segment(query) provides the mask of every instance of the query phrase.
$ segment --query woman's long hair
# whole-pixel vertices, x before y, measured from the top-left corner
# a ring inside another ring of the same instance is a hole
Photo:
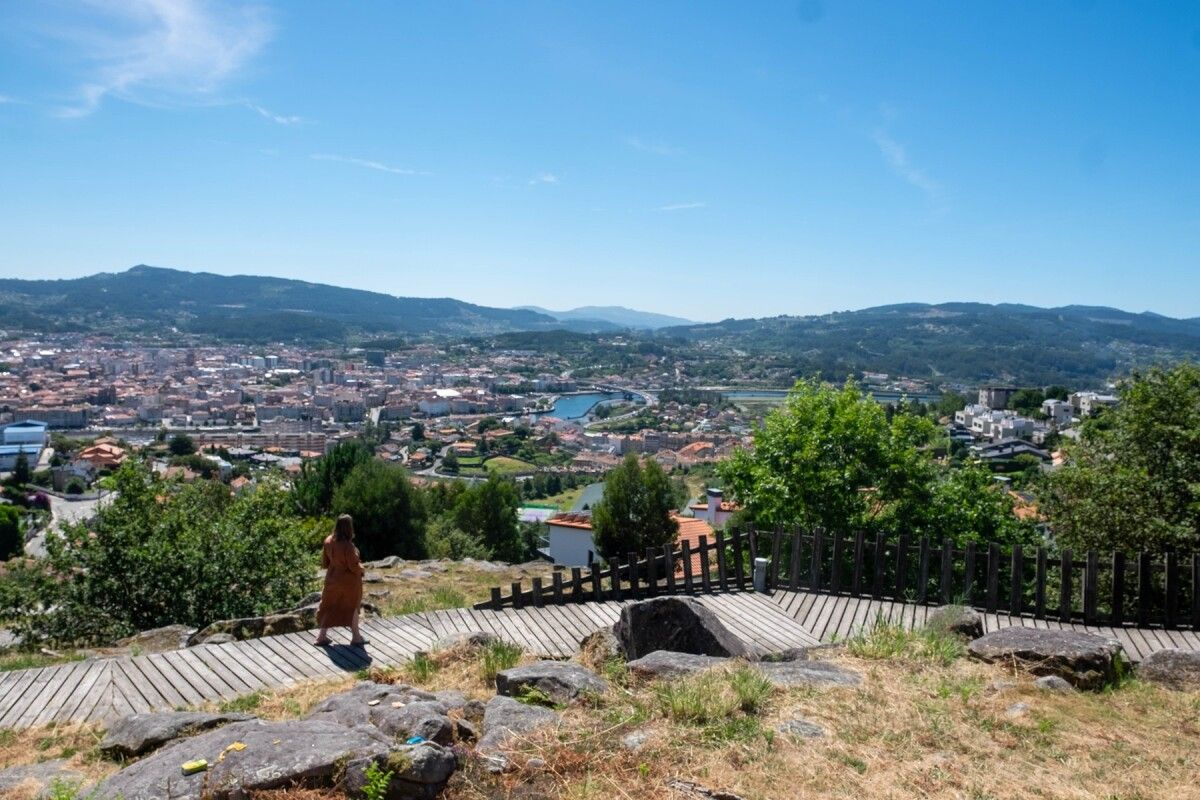
[[[336,520],[334,530],[334,539],[340,541],[352,541],[355,535],[352,516],[348,514],[342,514]]]

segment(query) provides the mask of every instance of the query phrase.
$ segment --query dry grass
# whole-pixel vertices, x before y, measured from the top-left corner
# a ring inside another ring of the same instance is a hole
[[[408,562],[392,568],[368,571],[380,573],[383,581],[365,584],[366,599],[378,605],[383,615],[390,616],[455,607],[465,607],[489,599],[491,587],[506,586],[516,581],[523,581],[527,586],[533,577],[542,577],[548,582],[552,570],[548,564],[535,562],[527,565],[513,565],[500,570],[486,570],[463,562],[442,561],[445,571],[435,572],[429,577],[402,577],[400,573],[408,569],[422,569],[417,562]],[[371,597],[370,593],[387,592],[387,597]]]
[[[411,661],[397,668],[371,668],[366,677],[377,682],[386,683],[405,683],[431,691],[458,690],[469,698],[486,699],[495,693],[495,650],[490,648],[474,648],[464,645],[432,652],[424,661]],[[510,666],[535,661],[533,657],[514,649],[504,655],[504,664]]]
[[[104,733],[95,725],[73,723],[47,726],[30,730],[17,731],[5,729],[0,730],[0,768],[28,765],[45,761],[63,759],[67,768],[83,774],[89,780],[98,780],[117,770],[120,766],[102,758],[97,747]],[[19,787],[4,795],[11,800],[33,800],[37,795],[37,787],[31,784],[27,787]]]

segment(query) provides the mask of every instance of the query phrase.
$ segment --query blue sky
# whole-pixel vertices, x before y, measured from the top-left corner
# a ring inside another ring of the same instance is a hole
[[[1179,316],[1200,316],[1200,4],[1187,2],[842,3],[826,0],[742,3],[378,2],[203,3],[184,0],[0,4],[0,276],[71,277],[143,263],[222,273],[268,274],[416,296],[452,296],[493,306],[620,304],[700,319],[822,312],[898,302],[960,300],[1102,304]]]

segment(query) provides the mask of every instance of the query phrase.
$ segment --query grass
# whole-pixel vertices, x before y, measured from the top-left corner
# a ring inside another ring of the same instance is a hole
[[[85,655],[73,652],[66,652],[53,655],[38,652],[14,650],[0,654],[0,672],[18,670],[38,668],[83,660]]]
[[[487,459],[484,463],[484,467],[489,471],[496,472],[502,475],[530,473],[536,471],[537,467],[534,465],[522,460],[506,456],[498,456]]]
[[[498,641],[490,644],[483,648],[480,655],[479,669],[482,680],[488,683],[493,682],[498,672],[515,667],[521,658],[522,650],[519,646],[503,641]]]
[[[849,639],[846,644],[852,654],[865,659],[895,659],[945,665],[965,655],[966,651],[964,644],[954,636],[929,629],[919,629],[907,630],[901,626],[877,620],[874,626]]]
[[[582,496],[586,487],[581,486],[572,489],[568,489],[555,495],[551,495],[536,501],[537,504],[542,504],[551,505],[562,511],[570,511]]]
[[[379,573],[385,578],[382,584],[368,584],[367,591],[387,590],[388,595],[382,598],[367,598],[379,606],[383,615],[390,616],[449,608],[464,607],[489,599],[491,587],[506,586],[515,581],[524,581],[527,586],[531,578],[537,576],[546,578],[551,570],[550,565],[539,563],[528,566],[514,566],[499,570],[486,570],[461,562],[445,561],[445,571],[436,572],[429,578],[400,578],[400,571],[414,567],[410,562],[386,569],[370,570]]]

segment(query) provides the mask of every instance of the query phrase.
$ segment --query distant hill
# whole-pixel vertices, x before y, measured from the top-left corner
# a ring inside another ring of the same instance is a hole
[[[693,321],[682,318],[650,312],[641,311],[620,306],[585,306],[563,311],[554,311],[535,306],[521,306],[520,310],[528,310],[547,315],[561,321],[585,324],[591,322],[607,323],[607,327],[624,328],[643,330],[654,330],[671,326],[694,325]],[[603,330],[604,326],[599,326],[598,330]]]
[[[0,279],[0,327],[52,331],[160,332],[169,329],[232,341],[341,341],[353,333],[375,333],[475,335],[501,332],[564,328],[554,317],[531,311],[485,307],[447,298],[410,298],[274,277],[213,275],[139,265],[121,273],[105,273],[69,280],[34,280]]]
[[[1105,307],[1073,306],[1046,308],[1012,304],[948,303],[935,305],[912,303],[813,316],[790,316],[735,320],[663,329],[658,335],[727,346],[736,357],[766,359],[795,375],[819,374],[832,381],[869,371],[934,380],[989,381],[1030,385],[1064,383],[1072,386],[1095,385],[1138,366],[1200,356],[1200,319],[1173,319],[1152,313],[1133,313]]]

